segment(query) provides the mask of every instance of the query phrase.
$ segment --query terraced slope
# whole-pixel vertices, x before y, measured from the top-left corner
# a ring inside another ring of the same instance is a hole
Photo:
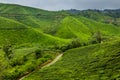
[[[35,28],[39,29],[47,33],[46,31],[49,29],[47,28],[52,29],[50,28],[54,26],[55,27],[56,27],[60,24],[56,23],[59,22],[64,16],[62,15],[66,15],[66,12],[62,11],[56,12],[58,11],[54,12],[56,11],[49,11],[35,8],[18,5],[12,4],[0,4],[0,12],[1,10],[0,16],[8,18],[13,19],[29,26]]]
[[[120,28],[115,26],[115,25],[110,24],[106,24],[94,21],[95,20],[88,19],[84,17],[77,17],[78,21],[79,20],[91,30],[91,32],[94,32],[98,30],[102,32],[101,33],[105,35],[111,36],[114,35],[112,36],[116,36],[120,35],[119,32],[120,34]]]
[[[75,18],[73,17],[65,17],[67,18],[63,19],[61,26],[59,30],[56,35],[57,36],[64,38],[77,38],[78,37],[82,39],[80,40],[87,40],[88,38],[89,36],[90,38],[90,32],[88,27],[87,27],[82,23]]]
[[[69,17],[64,18],[61,23],[61,25],[57,33],[56,32],[56,36],[63,38],[70,39],[74,38],[78,38],[82,41],[80,42],[88,42],[90,38],[94,36],[94,34],[98,31],[100,31],[103,36],[110,36],[108,37],[112,36],[111,37],[115,36],[119,36],[120,34],[120,28],[115,26],[111,24],[105,24],[91,20],[80,16],[74,17],[70,16],[72,17],[69,16]]]
[[[62,39],[58,38],[45,34],[38,30],[36,30],[23,24],[10,19],[5,19],[7,18],[0,17],[0,44],[3,44],[6,40],[10,40],[11,42],[15,44],[15,43],[19,44],[24,43],[32,43],[30,44],[35,43],[37,43],[47,45],[54,44],[65,43],[69,41]]]
[[[77,17],[73,15],[71,17],[68,15],[70,14],[65,11],[50,11],[39,9],[24,6],[12,4],[0,4],[0,12],[1,10],[0,16],[7,18],[9,18],[17,21],[33,28],[38,29],[46,33],[53,35],[55,35],[62,38],[80,38],[81,42],[84,41],[88,41],[92,34],[99,30],[105,35],[115,35],[119,33],[119,29],[114,27],[116,27],[116,26],[104,24],[82,17],[79,14]]]
[[[59,61],[53,65],[47,68],[37,71],[26,78],[23,80],[31,80],[29,79],[38,80],[47,80],[45,79],[52,80],[74,80],[72,79],[81,80],[119,80],[120,78],[120,68],[119,70],[120,64],[119,62],[120,58],[120,42],[118,41],[114,41],[116,42],[109,42],[109,43],[93,45],[85,47],[73,49],[66,52],[64,54],[63,58]]]

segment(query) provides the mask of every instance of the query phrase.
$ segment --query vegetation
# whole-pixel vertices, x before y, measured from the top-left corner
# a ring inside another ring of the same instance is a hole
[[[115,10],[110,9],[100,10],[93,9],[83,10],[81,11],[79,10],[72,9],[67,11],[72,15],[81,15],[87,18],[102,22],[102,23],[113,24],[117,26],[120,26],[120,9],[113,9]]]
[[[61,58],[62,59],[53,65],[47,68],[45,68],[41,70],[37,71],[34,73],[30,75],[26,78],[23,80],[28,80],[32,78],[34,80],[44,80],[48,79],[57,80],[70,80],[74,79],[85,80],[104,80],[109,80],[120,79],[119,70],[120,65],[119,62],[120,57],[119,52],[120,52],[119,47],[120,49],[120,42],[118,41],[114,41],[116,42],[110,42],[102,44],[97,44],[79,48],[73,49],[68,51],[63,54],[65,55]]]
[[[44,54],[41,54],[40,51],[42,49],[34,48],[35,47],[31,48],[15,49],[14,52],[14,57],[13,57],[9,60],[9,64],[5,57],[1,57],[3,58],[1,60],[6,62],[1,62],[1,66],[4,66],[4,68],[1,68],[1,73],[0,77],[1,75],[0,79],[5,80],[9,80],[7,79],[11,80],[14,80],[20,78],[20,77],[33,71],[34,70],[38,69],[42,66],[41,65],[49,60],[55,59],[53,58],[60,53],[57,53],[59,52],[48,50],[50,51],[45,51]],[[0,54],[2,55],[5,53]],[[38,67],[39,65],[39,68]]]
[[[31,80],[29,79],[37,80],[41,79],[42,80],[50,79],[55,80],[70,80],[74,79],[79,80],[79,79],[84,80],[102,80],[100,79],[107,80],[116,80],[120,78],[119,71],[119,48],[120,44],[119,40],[120,36],[120,27],[119,23],[120,19],[119,13],[120,14],[119,10],[106,10],[102,11],[96,10],[82,10],[84,11],[74,10],[50,11],[34,8],[19,5],[11,4],[0,4],[0,80],[16,80],[34,71],[36,72],[24,79],[27,80]],[[56,63],[48,68],[40,69],[41,67],[50,62],[60,53],[65,53],[61,60]]]
[[[39,49],[38,48],[35,52],[36,59],[40,58],[41,56],[42,58],[42,54],[41,53],[43,52]]]
[[[12,45],[9,43],[5,44],[4,43],[3,50],[5,52],[5,56],[9,61],[13,56],[14,54],[12,49]]]

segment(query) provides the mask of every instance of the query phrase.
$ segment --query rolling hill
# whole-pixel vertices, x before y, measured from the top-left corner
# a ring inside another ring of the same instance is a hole
[[[8,40],[13,43],[16,44],[16,43],[19,44],[29,43],[33,44],[31,43],[36,43],[46,45],[64,43],[65,43],[69,40],[66,40],[54,37],[50,35],[42,33],[40,30],[36,30],[23,24],[13,20],[4,18],[2,17],[0,17],[0,24],[1,22],[0,27],[0,44],[6,43],[4,42],[7,40]]]
[[[109,13],[103,14],[102,12],[90,11],[83,11],[79,13],[79,10],[72,14],[66,10],[58,11],[49,11],[30,7],[18,5],[16,4],[4,4],[0,3],[0,58],[1,56],[0,63],[0,79],[7,80],[15,80],[23,76],[28,74],[33,71],[37,69],[39,71],[37,71],[24,79],[27,80],[32,80],[30,79],[37,80],[73,80],[102,80],[111,80],[120,79],[119,61],[120,45],[120,26],[117,24],[116,26],[114,23],[104,22],[105,20],[110,18],[114,19],[115,17],[116,12],[113,11],[114,14]],[[61,58],[62,59],[50,67],[39,70],[41,67],[43,65],[50,62],[60,53],[64,53],[64,56]],[[9,45],[5,48],[7,48],[8,52],[12,53],[12,59],[8,60],[6,56],[5,58],[6,53],[4,50],[4,46],[7,42],[7,41],[15,45],[9,46]],[[101,43],[100,44],[97,40],[98,37],[101,41]],[[120,14],[118,9],[118,14]],[[75,48],[78,47],[80,48]],[[67,50],[70,49],[72,50]]]
[[[3,17],[4,17],[8,18],[13,19],[22,23],[31,27],[39,29],[46,32],[46,29],[50,28],[49,29],[53,26],[59,25],[58,24],[58,23],[64,16],[65,14],[66,16],[66,12],[64,11],[57,11],[59,12],[55,11],[49,11],[35,8],[24,6],[12,4],[0,4],[0,11],[1,11],[0,15]]]
[[[1,7],[0,8],[1,13],[0,14],[1,16],[7,18],[12,19],[18,22],[33,28],[41,31],[42,32],[55,36],[62,38],[69,39],[75,38],[79,38],[81,41],[82,42],[88,42],[92,35],[98,31],[99,31],[104,35],[110,36],[113,35],[113,36],[117,34],[118,37],[119,33],[119,28],[111,24],[107,24],[99,22],[97,22],[93,20],[87,18],[81,17],[84,15],[71,15],[66,11],[49,11],[35,8],[18,5],[12,4],[0,4]],[[103,16],[102,14],[101,16]],[[87,14],[87,11],[86,12]]]
[[[119,80],[120,78],[119,70],[120,64],[119,65],[120,55],[120,42],[118,41],[114,41],[116,42],[110,42],[102,44],[92,45],[85,47],[78,48],[66,51],[64,54],[64,56],[58,62],[51,66],[35,72],[24,79],[25,80],[33,79],[34,80],[47,80],[45,79],[52,80],[70,80],[74,79],[81,80],[111,80],[115,79]]]
[[[57,34],[57,36],[59,36],[63,38],[77,38],[78,37],[82,39],[83,40],[87,40],[90,34],[89,32],[90,32],[88,28],[89,27],[87,27],[82,23],[76,19],[72,17],[65,17],[67,18],[63,19],[61,26]]]
[[[91,37],[98,31],[100,31],[103,36],[108,36],[110,37],[115,36],[119,36],[120,34],[120,28],[115,26],[111,24],[106,24],[94,21],[80,16],[75,17],[71,16],[69,16],[65,18],[61,21],[61,23],[60,27],[57,33],[56,32],[56,36],[67,39],[78,38],[82,41],[80,42],[88,42]]]

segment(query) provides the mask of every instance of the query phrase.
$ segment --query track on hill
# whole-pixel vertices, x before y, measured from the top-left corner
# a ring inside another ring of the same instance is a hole
[[[63,55],[64,54],[59,54],[53,61],[47,64],[40,68],[42,69],[46,67],[48,67],[52,65],[58,61]],[[20,78],[19,80],[22,80],[29,75],[35,72],[36,70]]]

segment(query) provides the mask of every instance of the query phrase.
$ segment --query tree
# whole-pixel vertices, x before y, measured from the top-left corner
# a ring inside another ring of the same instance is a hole
[[[5,53],[5,57],[9,59],[10,60],[13,56],[12,44],[8,43],[7,43],[3,45],[3,50]]]
[[[101,32],[99,31],[97,31],[95,35],[96,41],[99,43],[103,42],[102,41]]]
[[[61,47],[60,46],[60,50],[64,52],[69,49],[76,48],[82,46],[79,39],[77,38],[75,39],[74,39],[67,45],[65,45]]]
[[[35,55],[36,59],[40,58],[42,55],[42,51],[40,49],[36,49],[38,50],[35,50]]]
[[[80,40],[77,38],[75,39],[73,39],[70,45],[73,47],[71,48],[76,48],[81,46]]]
[[[89,39],[91,44],[95,44],[103,42],[102,41],[102,35],[100,31],[96,31],[94,34],[93,31],[90,39]]]
[[[102,42],[101,32],[99,31],[98,30],[96,34],[96,38],[99,44],[100,43]]]

